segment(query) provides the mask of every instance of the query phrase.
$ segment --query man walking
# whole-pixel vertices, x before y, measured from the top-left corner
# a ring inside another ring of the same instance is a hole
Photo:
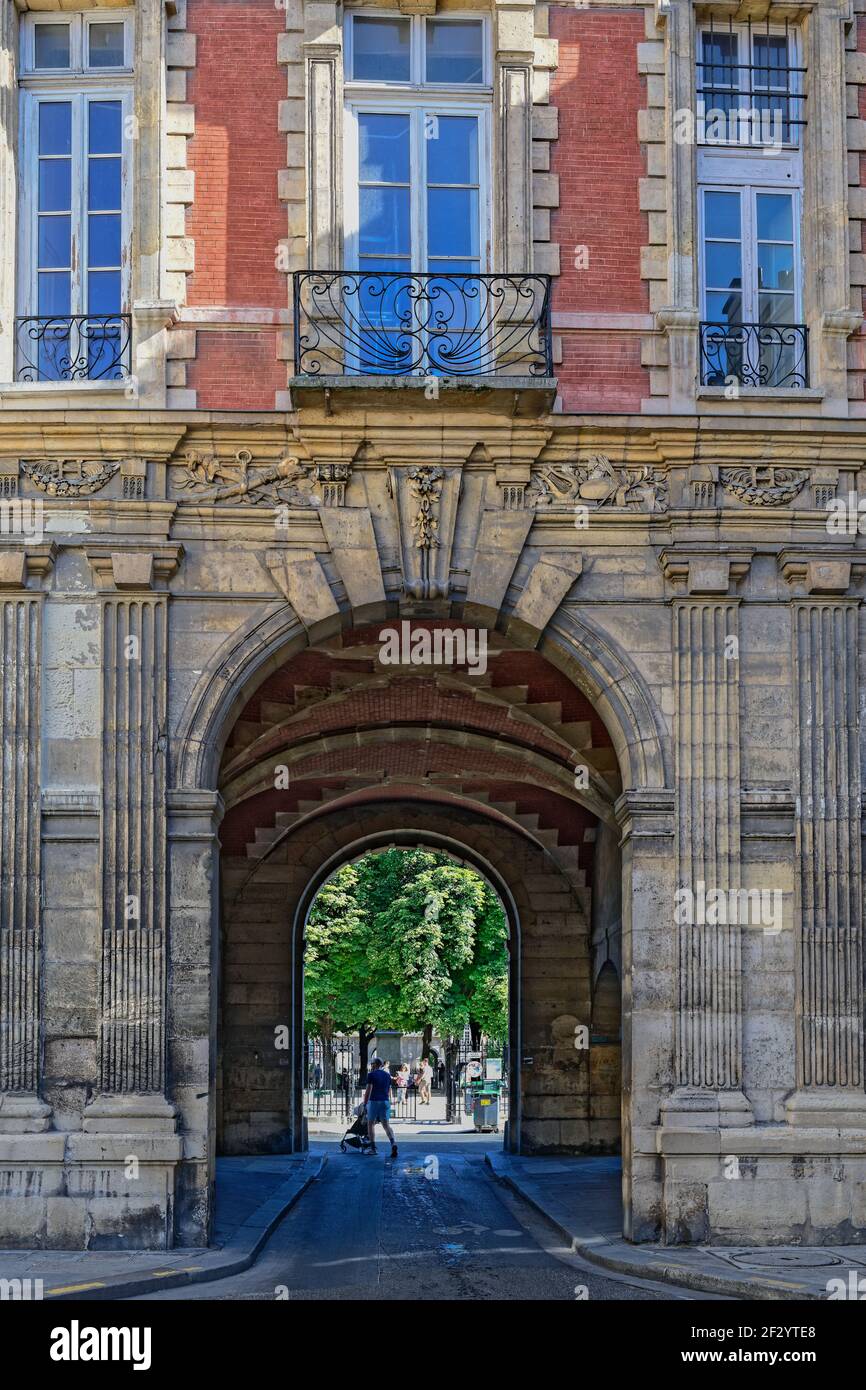
[[[433,1077],[433,1071],[428,1058],[426,1056],[422,1061],[418,1077],[418,1084],[420,1096],[420,1104],[430,1105],[431,1101],[431,1085]]]
[[[372,1060],[364,1097],[370,1146],[365,1152],[376,1153],[375,1140],[375,1123],[381,1123],[391,1143],[391,1159],[396,1158],[399,1153],[390,1123],[390,1094],[392,1079],[381,1059],[377,1057]]]

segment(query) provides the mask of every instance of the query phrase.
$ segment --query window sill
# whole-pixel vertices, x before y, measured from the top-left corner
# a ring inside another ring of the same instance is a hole
[[[716,401],[729,401],[733,406],[744,400],[765,401],[789,401],[793,402],[810,401],[822,401],[826,395],[822,388],[784,388],[740,387],[735,396],[730,395],[730,387],[701,386],[697,388],[697,398]]]
[[[100,405],[132,408],[136,403],[136,397],[127,394],[133,381],[128,378],[115,381],[84,380],[72,382],[64,381],[31,382],[23,381],[0,384],[0,407],[16,409],[34,406],[56,409],[92,408]]]

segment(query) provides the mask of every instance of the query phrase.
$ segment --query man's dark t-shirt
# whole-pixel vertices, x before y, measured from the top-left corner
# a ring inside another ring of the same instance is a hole
[[[370,1099],[377,1102],[389,1100],[392,1081],[390,1073],[383,1068],[377,1068],[370,1071],[367,1078],[367,1083],[371,1089]]]

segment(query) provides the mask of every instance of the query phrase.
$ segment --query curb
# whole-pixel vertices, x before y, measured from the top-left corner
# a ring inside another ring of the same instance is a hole
[[[658,1264],[638,1258],[631,1259],[619,1253],[605,1251],[603,1246],[611,1244],[603,1237],[578,1238],[536,1198],[522,1187],[512,1175],[498,1171],[488,1153],[484,1159],[496,1181],[504,1184],[551,1224],[571,1251],[598,1267],[644,1279],[653,1280],[700,1292],[728,1295],[749,1300],[774,1301],[823,1301],[820,1295],[800,1285],[767,1278],[744,1279],[692,1269],[665,1261]]]
[[[58,1290],[46,1289],[42,1298],[47,1302],[113,1300],[135,1298],[147,1293],[211,1282],[241,1273],[251,1266],[278,1224],[314,1181],[318,1179],[327,1161],[327,1156],[320,1156],[318,1164],[298,1187],[296,1180],[288,1180],[234,1232],[229,1249],[237,1253],[215,1255],[206,1263],[210,1252],[205,1252],[202,1263],[163,1271],[156,1270],[117,1277],[111,1280],[61,1286]]]

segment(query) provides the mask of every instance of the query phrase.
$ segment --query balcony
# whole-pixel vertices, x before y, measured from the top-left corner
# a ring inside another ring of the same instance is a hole
[[[548,409],[554,397],[549,275],[474,274],[431,272],[366,272],[341,270],[297,272],[294,276],[294,359],[293,398],[299,405],[335,391],[402,391],[416,402],[420,389],[428,401],[447,391],[450,398],[462,391],[474,398],[499,394],[504,401],[515,395]]]
[[[119,381],[129,377],[131,370],[131,316],[123,314],[104,315],[65,315],[20,317],[16,319],[16,382],[46,382]]]
[[[735,383],[744,388],[799,391],[809,387],[808,362],[808,329],[803,325],[702,322],[700,326],[700,377],[702,386],[721,388]]]

